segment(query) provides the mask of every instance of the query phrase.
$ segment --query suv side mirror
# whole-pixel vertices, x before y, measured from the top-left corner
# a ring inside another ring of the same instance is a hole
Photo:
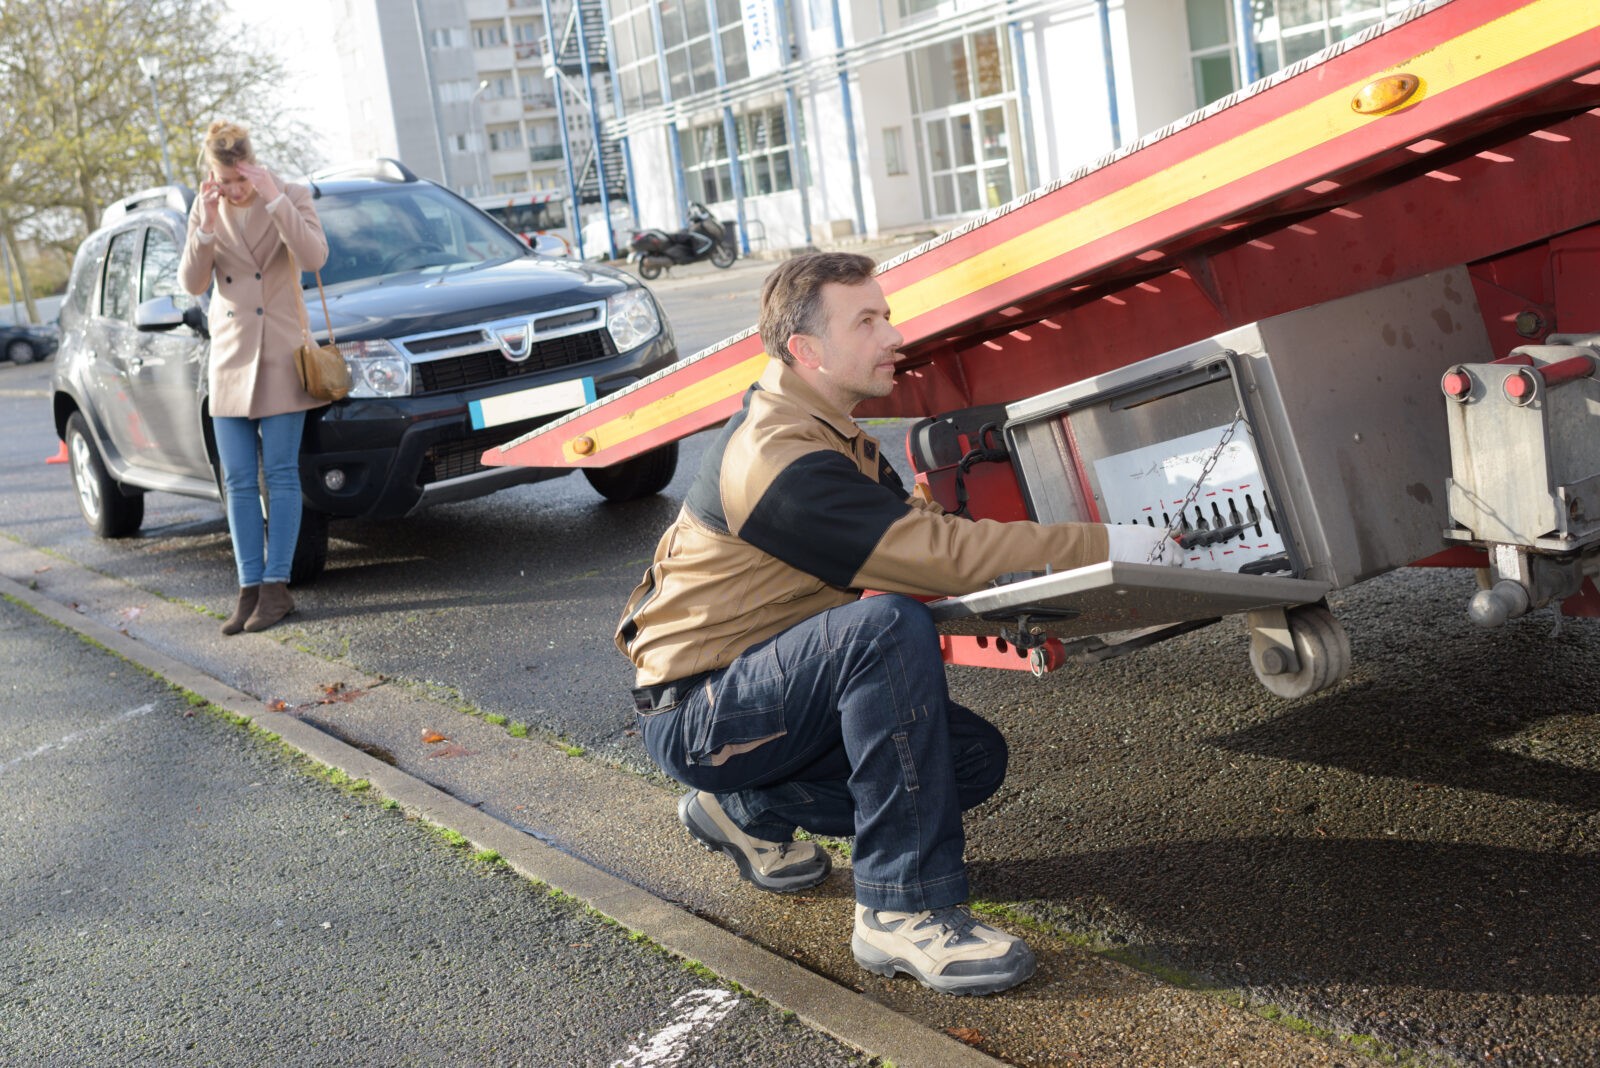
[[[135,309],[134,324],[140,331],[163,331],[172,329],[183,324],[183,315],[172,295],[155,297],[141,303]]]
[[[175,298],[169,294],[152,298],[139,304],[135,309],[134,324],[138,330],[150,332],[171,330],[181,325],[185,325],[204,337],[208,336],[204,315],[196,303],[180,309]]]

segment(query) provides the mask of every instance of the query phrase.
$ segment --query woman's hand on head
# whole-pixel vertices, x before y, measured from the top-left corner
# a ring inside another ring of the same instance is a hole
[[[221,194],[221,186],[214,178],[206,178],[201,183],[200,192],[202,208],[202,214],[200,226],[201,231],[208,234],[214,232],[217,221]]]
[[[236,168],[251,184],[263,202],[270,202],[278,197],[281,191],[272,173],[266,168],[256,163],[240,162]]]

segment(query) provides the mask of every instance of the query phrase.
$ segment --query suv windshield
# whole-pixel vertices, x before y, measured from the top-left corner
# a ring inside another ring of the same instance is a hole
[[[414,270],[435,274],[492,261],[499,261],[530,255],[526,246],[479,210],[429,185],[418,183],[380,191],[365,187],[357,193],[324,192],[315,205],[328,240],[329,254],[321,273],[326,285]],[[303,284],[312,284],[309,274],[303,277]]]

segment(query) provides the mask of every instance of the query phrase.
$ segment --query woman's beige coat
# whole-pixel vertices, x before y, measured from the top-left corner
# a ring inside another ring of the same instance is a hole
[[[216,230],[209,240],[199,231],[203,208],[197,196],[190,214],[188,234],[180,266],[180,281],[187,292],[198,295],[216,278],[210,308],[209,408],[212,415],[256,418],[319,407],[326,403],[309,396],[300,384],[292,353],[306,338],[304,306],[298,271],[319,269],[327,257],[326,238],[306,187],[279,183],[283,194],[268,204],[259,195],[250,206],[238,210],[224,200],[219,203]],[[291,265],[290,249],[298,266]]]

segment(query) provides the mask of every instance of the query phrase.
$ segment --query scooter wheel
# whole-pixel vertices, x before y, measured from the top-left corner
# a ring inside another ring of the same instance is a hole
[[[728,245],[719,243],[713,250],[711,254],[711,262],[715,267],[725,269],[731,267],[736,258],[736,251]]]
[[[660,264],[650,258],[645,258],[640,260],[638,267],[640,277],[647,281],[657,279],[662,274],[662,268]]]

